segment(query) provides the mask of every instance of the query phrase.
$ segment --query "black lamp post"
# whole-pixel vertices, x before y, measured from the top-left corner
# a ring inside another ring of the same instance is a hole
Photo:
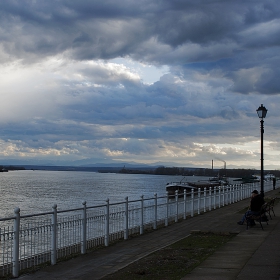
[[[262,120],[266,117],[267,111],[267,109],[261,103],[261,106],[257,109],[257,113],[260,119],[261,127],[261,196],[264,197],[264,177],[263,160],[263,141],[264,125],[264,120]]]

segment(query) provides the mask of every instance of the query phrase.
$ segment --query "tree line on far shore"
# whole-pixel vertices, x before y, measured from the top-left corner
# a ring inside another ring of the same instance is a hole
[[[166,175],[171,175],[194,176],[205,176],[214,177],[218,176],[223,177],[241,178],[250,177],[254,175],[260,175],[260,171],[255,169],[219,169],[199,168],[195,168],[173,167],[169,167],[161,166],[154,169],[147,169],[143,170],[137,169],[128,169],[124,168],[119,171],[120,173],[133,174],[143,174]],[[265,174],[271,173],[277,177],[280,177],[280,170],[265,170]]]
[[[245,178],[252,177],[252,175],[260,175],[260,170],[252,169],[221,169],[199,168],[175,167],[170,167],[160,166],[156,168],[128,168],[130,169],[124,167],[119,169],[117,168],[110,169],[98,170],[98,172],[106,173],[108,172],[130,174],[140,174],[163,175],[172,175],[193,176],[202,176],[215,177],[217,176],[222,177],[241,178]],[[22,166],[16,166],[10,165],[8,166],[0,165],[0,172],[6,171],[19,170],[26,170],[26,168]],[[280,170],[265,170],[264,175],[271,173],[276,177],[280,178]]]

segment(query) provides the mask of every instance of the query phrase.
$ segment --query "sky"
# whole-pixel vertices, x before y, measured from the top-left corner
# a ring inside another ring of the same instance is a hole
[[[262,104],[268,109],[264,124],[264,169],[278,170],[280,165],[280,132],[279,128],[280,80],[280,6],[278,0],[227,0],[158,0],[50,0],[46,1],[26,0],[0,0],[0,164],[83,165],[99,163],[135,163],[140,164],[210,168],[213,160],[215,168],[222,168],[225,161],[228,168],[260,168],[260,121],[255,110]]]

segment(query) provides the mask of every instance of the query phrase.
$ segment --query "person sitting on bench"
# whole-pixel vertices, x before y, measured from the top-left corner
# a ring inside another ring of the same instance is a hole
[[[265,202],[263,198],[258,192],[259,191],[255,190],[252,192],[251,199],[249,209],[244,215],[241,220],[237,222],[239,225],[243,225],[243,224],[248,216],[254,215],[258,215],[259,211],[260,211],[262,206]],[[250,220],[250,226],[254,226],[255,224],[254,220]]]

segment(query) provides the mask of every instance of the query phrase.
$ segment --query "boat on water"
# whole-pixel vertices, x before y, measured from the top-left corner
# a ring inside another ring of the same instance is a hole
[[[8,172],[8,169],[0,169],[0,172]]]
[[[264,180],[267,181],[271,180],[276,177],[274,176],[276,175],[269,173],[265,175],[264,176]],[[259,180],[260,182],[261,178],[261,175],[253,175],[251,176]]]
[[[167,183],[166,186],[166,190],[168,194],[169,197],[175,197],[176,191],[178,191],[179,198],[180,196],[181,198],[184,194],[185,189],[188,196],[189,195],[193,188],[195,192],[196,191],[200,188],[202,190],[206,189],[207,191],[211,186],[211,188],[224,185],[228,185],[226,180],[212,180],[206,181],[208,180],[203,181],[191,182],[183,182],[184,178],[179,182],[175,182]]]
[[[220,180],[220,177],[218,176],[216,177],[211,177],[210,176],[209,181],[216,181]]]
[[[259,176],[253,175],[252,176],[244,177],[235,179],[232,181],[236,181],[244,184],[245,183],[251,183],[260,182],[260,178],[257,177]]]
[[[166,190],[168,194],[168,197],[174,197],[176,193],[177,190],[180,197],[183,196],[185,189],[187,193],[191,193],[192,189],[195,189],[195,187],[191,186],[186,182],[171,182],[166,184]]]
[[[275,175],[270,173],[269,173],[264,176],[264,180],[269,181],[269,180],[273,180],[274,177],[275,179]]]
[[[261,175],[254,175],[256,174],[252,175],[248,177],[244,177],[235,179],[234,181],[238,181],[244,183],[249,183],[260,182],[261,180]],[[272,181],[275,177],[275,175],[270,173],[269,173],[265,175],[264,176],[264,181]]]

